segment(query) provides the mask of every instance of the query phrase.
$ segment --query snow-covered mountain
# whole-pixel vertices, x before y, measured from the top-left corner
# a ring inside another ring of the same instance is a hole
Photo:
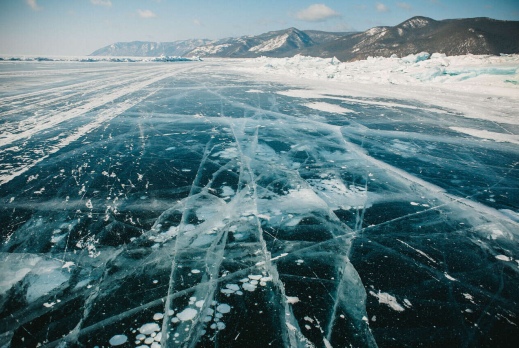
[[[404,56],[422,51],[443,53],[447,55],[480,54],[486,54],[515,53],[519,52],[519,21],[504,21],[487,18],[474,18],[437,21],[426,17],[414,17],[394,27],[375,27],[364,32],[342,37],[334,41],[319,46],[304,50],[303,54],[322,57],[330,57],[335,56],[341,60],[348,61],[364,59],[370,56],[376,56],[389,57],[394,54]]]
[[[217,41],[198,47],[189,53],[191,55],[206,57],[253,57],[262,56],[281,57],[292,56],[298,53],[303,49],[321,44],[337,37],[341,37],[345,33],[331,33],[312,31],[307,32],[299,30],[295,28],[290,28],[285,30],[275,31],[268,32],[257,36],[245,36],[237,38],[230,38]]]
[[[144,41],[122,42],[115,43],[97,50],[90,55],[92,56],[116,56],[149,57],[157,57],[162,55],[169,56],[184,56],[195,48],[210,42],[210,40],[204,39],[193,39],[189,40],[182,40],[171,42],[150,42]]]
[[[213,41],[209,40],[187,40],[163,43],[138,41],[130,42],[119,42],[102,48],[92,53],[91,56],[131,56],[154,57],[162,55],[172,56],[176,55],[187,56],[214,57],[247,57],[268,56],[277,57],[292,56],[299,53],[302,49],[326,43],[348,34],[317,31],[302,31],[295,28],[290,28],[285,30],[273,31],[255,36],[245,36],[234,38],[227,38]]]
[[[448,55],[518,53],[519,49],[519,21],[504,21],[487,18],[474,18],[437,21],[426,17],[414,17],[393,27],[375,27],[360,33],[336,33],[317,31],[304,31],[293,28],[277,31],[273,31],[254,36],[244,36],[213,41],[207,40],[188,40],[162,43],[144,42],[116,43],[96,51],[91,55],[100,56],[137,56],[154,57],[162,55],[177,56],[222,57],[247,58],[263,56],[272,57],[289,57],[300,54],[318,57],[336,57],[343,61],[352,61],[374,56],[389,57],[394,54],[404,56],[422,51],[443,53]]]

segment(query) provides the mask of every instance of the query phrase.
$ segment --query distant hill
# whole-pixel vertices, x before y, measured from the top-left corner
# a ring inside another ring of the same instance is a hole
[[[430,18],[418,16],[392,27],[375,27],[361,33],[337,33],[308,30],[304,31],[293,28],[265,33],[260,35],[229,38],[214,41],[206,40],[187,40],[161,43],[143,42],[116,43],[93,52],[94,56],[137,56],[154,57],[162,55],[173,56],[225,57],[244,58],[263,56],[276,57],[290,57],[297,54],[321,57],[336,57],[343,61],[350,61],[364,59],[370,56],[383,56],[388,57],[394,54],[403,56],[423,51],[444,53],[448,55],[481,54],[519,53],[519,21],[504,21],[487,18],[473,18],[436,21]]]
[[[184,56],[195,48],[202,45],[206,44],[212,40],[200,39],[193,39],[191,40],[182,40],[171,42],[150,42],[144,41],[122,42],[115,43],[97,50],[89,55],[94,56],[123,57],[157,57],[162,55],[167,56]]]

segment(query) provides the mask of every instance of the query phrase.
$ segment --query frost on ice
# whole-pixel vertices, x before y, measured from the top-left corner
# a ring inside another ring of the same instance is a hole
[[[0,296],[1,318],[0,346],[22,347],[93,346],[203,347],[210,346],[334,347],[419,346],[425,342],[439,347],[453,341],[455,346],[501,346],[518,342],[518,204],[517,83],[517,57],[446,57],[435,54],[347,63],[304,57],[274,60],[187,62],[176,64],[45,63],[27,62],[0,62],[0,75],[11,87],[0,91],[0,113],[3,122],[0,137]]]

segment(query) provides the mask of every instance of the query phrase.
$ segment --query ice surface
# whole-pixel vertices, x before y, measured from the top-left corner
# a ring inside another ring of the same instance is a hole
[[[514,346],[518,344],[519,228],[519,157],[516,100],[517,86],[503,80],[517,78],[506,65],[516,64],[516,57],[447,57],[433,54],[428,60],[375,59],[349,64],[301,57],[279,60],[181,62],[177,64],[84,62],[0,62],[0,227],[0,294],[1,318],[0,347],[132,346],[165,347],[267,347]],[[484,71],[502,82],[487,93],[466,91],[482,75],[460,80],[458,75],[419,80],[443,63],[462,71]],[[369,80],[387,64],[395,64],[389,77],[402,84]],[[278,80],[270,71],[286,69]],[[290,79],[291,64],[301,73]],[[352,67],[365,69],[364,80]],[[309,68],[324,63],[327,68],[313,71]],[[323,77],[329,66],[335,77]]]

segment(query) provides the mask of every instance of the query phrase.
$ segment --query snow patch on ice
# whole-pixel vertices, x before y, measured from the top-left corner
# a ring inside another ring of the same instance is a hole
[[[300,301],[298,297],[296,296],[286,296],[287,302],[290,304],[295,304],[299,302]]]
[[[448,127],[451,129],[458,132],[470,135],[476,137],[484,139],[491,140],[498,142],[506,142],[515,144],[519,146],[519,135],[493,132],[485,130],[473,129],[469,128],[457,127]]]
[[[324,102],[311,102],[313,103],[308,103],[303,105],[307,107],[313,109],[330,113],[337,113],[341,114],[350,113],[356,113],[355,111],[345,108],[341,106]]]
[[[457,279],[449,275],[448,273],[444,272],[444,276],[451,281],[458,281]]]
[[[400,312],[405,310],[405,308],[397,302],[397,299],[393,296],[387,293],[380,292],[376,293],[372,291],[369,291],[371,295],[377,298],[380,304],[385,304],[387,305],[394,310]]]
[[[512,258],[505,255],[496,255],[495,258],[502,261],[510,261],[514,260]]]

